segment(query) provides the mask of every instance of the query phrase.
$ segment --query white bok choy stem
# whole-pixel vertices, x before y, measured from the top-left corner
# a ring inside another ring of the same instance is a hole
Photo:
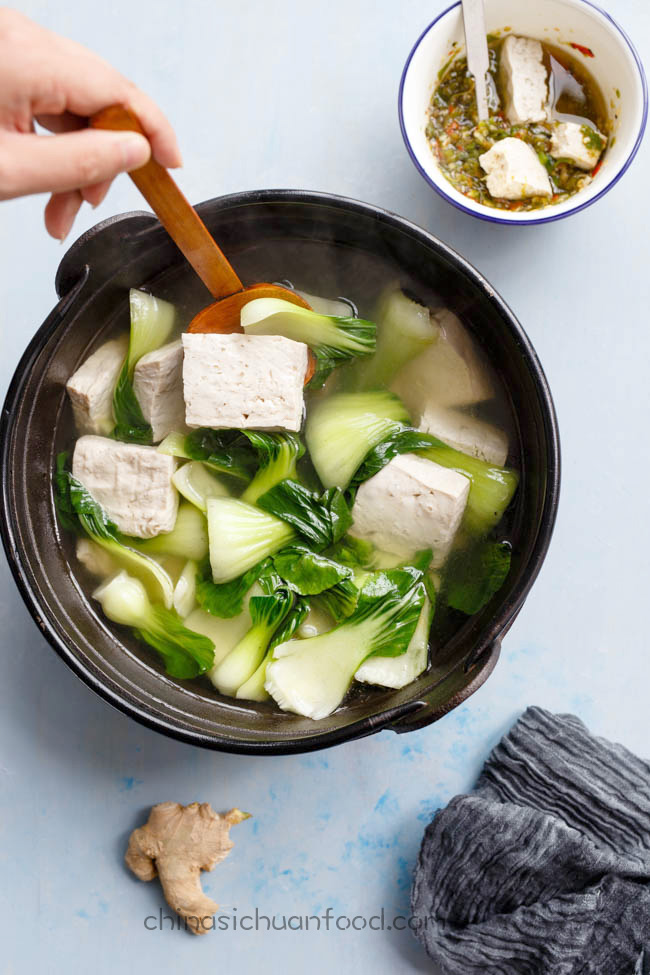
[[[221,693],[228,696],[235,696],[238,689],[255,673],[265,656],[270,640],[292,605],[293,597],[287,589],[281,589],[271,594],[251,597],[248,608],[252,621],[252,627],[225,658],[211,675],[211,680]]]
[[[294,530],[286,522],[243,501],[230,498],[212,498],[207,501],[207,508],[210,560],[214,583],[225,583],[237,578],[267,557],[273,554],[294,537]]]
[[[343,393],[330,396],[314,407],[307,419],[305,437],[313,464],[322,482],[327,488],[336,486],[344,490],[369,451],[383,440],[409,422],[409,414],[399,398],[385,390],[356,393]]]
[[[431,600],[426,596],[415,631],[404,654],[393,656],[374,655],[367,658],[356,672],[354,677],[357,681],[395,689],[404,687],[425,671],[428,665],[429,636],[433,614],[433,606]]]
[[[229,496],[229,490],[199,461],[191,461],[178,468],[172,477],[172,481],[178,492],[205,515],[207,511],[207,502],[209,498]]]
[[[355,674],[365,659],[372,654],[401,654],[405,652],[416,628],[426,594],[422,573],[398,569],[375,575],[362,590],[357,610],[352,616],[329,632],[303,640],[291,640],[276,647],[272,659],[267,668],[265,688],[281,708],[316,720],[326,717],[340,705]]]

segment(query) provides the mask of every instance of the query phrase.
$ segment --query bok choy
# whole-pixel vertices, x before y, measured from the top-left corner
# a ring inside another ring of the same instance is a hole
[[[511,563],[511,545],[507,542],[486,540],[464,552],[459,552],[454,555],[445,582],[445,597],[448,605],[469,616],[479,612],[502,586],[509,572]]]
[[[129,294],[131,326],[128,353],[117,382],[113,398],[113,411],[115,419],[115,428],[112,434],[119,440],[143,444],[151,444],[153,436],[151,426],[145,419],[133,388],[133,374],[138,361],[144,355],[164,345],[173,331],[176,313],[173,305],[139,290],[131,289]]]
[[[213,581],[210,560],[207,558],[200,563],[197,575],[196,593],[197,601],[202,608],[211,615],[223,618],[235,617],[242,612],[246,596],[260,576],[268,572],[272,565],[269,559],[265,559],[255,565],[239,576],[227,582],[218,584]]]
[[[361,389],[370,389],[388,385],[400,368],[439,338],[441,328],[432,317],[428,308],[409,298],[400,288],[386,291],[379,300],[376,315],[378,324],[376,353],[369,359],[361,362],[355,367],[355,377]]]
[[[303,623],[309,611],[309,601],[302,597],[298,597],[295,601],[293,606],[275,632],[268,646],[266,653],[254,673],[238,688],[235,696],[240,699],[259,701],[267,700],[269,696],[265,688],[266,671],[276,645],[288,641]]]
[[[462,526],[467,532],[475,536],[484,536],[499,523],[515,494],[519,481],[519,474],[511,469],[490,464],[480,459],[461,452],[438,441],[427,449],[417,451],[420,455],[442,466],[453,469],[469,478],[470,488]]]
[[[281,588],[270,594],[252,597],[249,602],[249,611],[252,622],[251,628],[210,675],[211,681],[222,694],[233,697],[239,688],[252,677],[264,658],[270,641],[274,633],[293,605],[293,597],[287,589]]]
[[[366,658],[372,655],[395,656],[405,653],[415,631],[426,597],[423,573],[411,566],[373,574],[361,591],[355,612],[345,621],[326,633],[302,640],[293,640],[277,645],[266,671],[266,689],[281,708],[315,719],[325,718],[340,705],[356,672]]]
[[[337,622],[353,613],[357,604],[359,593],[353,569],[314,551],[299,543],[294,543],[283,548],[273,559],[274,566],[282,579],[292,590],[303,596],[318,596],[317,603]]]
[[[250,628],[252,623],[246,602],[241,611],[237,616],[227,619],[215,617],[199,608],[194,609],[184,621],[186,626],[210,638],[214,644],[214,662],[208,677],[213,673],[224,658],[236,645]]]
[[[250,482],[241,498],[253,504],[259,496],[285,477],[296,477],[296,463],[305,451],[299,438],[294,434],[287,432],[272,433],[252,430],[215,430],[207,428],[198,428],[182,438],[178,434],[171,435],[161,445],[165,451],[174,455],[200,461],[214,471],[231,475],[240,481]]]
[[[409,423],[409,416],[400,399],[389,392],[376,392],[335,394],[314,406],[307,420],[306,431],[306,442],[316,471],[325,487],[337,487],[344,490],[369,451],[390,435]]]
[[[293,538],[295,533],[292,527],[284,521],[241,500],[229,498],[210,498],[207,503],[207,508],[210,560],[214,583],[226,583],[236,579],[251,569],[268,556],[273,555]]]
[[[425,671],[428,665],[429,634],[433,617],[433,602],[426,594],[415,631],[404,654],[394,656],[373,655],[367,658],[355,674],[355,680],[362,682],[397,689],[404,687]]]
[[[172,482],[180,494],[204,514],[206,513],[208,498],[214,497],[229,496],[229,490],[199,461],[190,461],[177,469],[172,478]]]
[[[317,367],[310,384],[315,387],[321,385],[333,369],[343,361],[355,357],[371,355],[375,351],[376,337],[376,325],[364,319],[323,315],[281,299],[261,298],[252,300],[243,306],[241,313],[241,326],[247,334],[279,335],[308,345],[316,357]]]
[[[185,565],[174,587],[173,603],[173,607],[181,618],[184,619],[189,615],[196,605],[196,582],[198,566],[194,560],[188,560]]]
[[[132,545],[140,552],[150,555],[167,555],[200,561],[205,557],[208,551],[208,534],[206,518],[192,503],[180,503],[174,527],[171,532],[162,533],[145,540],[132,540]]]
[[[283,548],[272,560],[278,574],[292,590],[302,595],[316,595],[332,588],[342,581],[351,579],[353,575],[352,569],[310,549],[305,545],[294,543]]]
[[[305,538],[316,548],[324,548],[337,542],[344,534],[352,523],[351,513],[345,497],[338,488],[330,488],[321,495],[311,491],[299,482],[292,480],[284,480],[257,499],[258,506],[293,526],[297,532]]]
[[[182,679],[194,678],[204,673],[212,666],[214,655],[214,645],[210,639],[187,628],[176,613],[151,603],[143,585],[139,580],[122,571],[104,583],[93,593],[93,597],[99,601],[106,616],[114,622],[131,627],[136,631],[136,635],[156,650],[164,659],[166,671],[170,676]]]
[[[168,438],[167,452],[175,451],[175,456],[182,456],[201,461],[212,470],[230,475],[238,480],[246,482],[250,481],[257,467],[257,458],[249,440],[241,430],[215,430],[208,428],[197,428],[186,435],[182,444],[176,441],[176,434],[173,441]]]
[[[242,500],[252,504],[256,503],[259,497],[285,479],[295,479],[297,475],[296,463],[304,452],[304,446],[296,435],[288,432],[280,433],[267,433],[259,431],[242,431],[257,452],[259,467],[253,479],[241,496]]]

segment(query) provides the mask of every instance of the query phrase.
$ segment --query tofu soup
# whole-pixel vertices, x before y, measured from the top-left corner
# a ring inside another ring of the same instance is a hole
[[[340,706],[354,685],[402,688],[424,672],[459,626],[490,603],[509,573],[511,508],[518,484],[518,454],[506,395],[467,328],[433,295],[413,295],[379,269],[357,294],[320,293],[316,277],[302,294],[312,310],[277,299],[254,299],[242,308],[240,332],[225,334],[182,330],[187,315],[171,302],[136,289],[124,296],[131,328],[104,341],[66,382],[75,430],[58,459],[54,479],[58,516],[74,554],[79,579],[110,623],[135,634],[143,656],[176,680],[203,680],[204,694],[257,702],[319,720]]]
[[[488,36],[490,66],[488,78],[489,118],[479,123],[476,106],[474,79],[468,72],[465,56],[454,57],[442,70],[431,101],[426,134],[442,172],[458,191],[482,204],[508,210],[531,210],[562,202],[588,185],[600,166],[610,133],[610,124],[602,94],[583,61],[592,53],[575,45],[582,53],[575,56],[560,48],[537,40],[510,34],[505,37]]]

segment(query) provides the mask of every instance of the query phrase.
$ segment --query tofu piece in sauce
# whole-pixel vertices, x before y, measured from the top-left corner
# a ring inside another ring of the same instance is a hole
[[[552,193],[552,186],[547,172],[532,147],[518,138],[508,137],[497,142],[485,153],[479,156],[480,165],[487,174],[486,185],[491,197],[512,200],[520,200],[531,197],[550,197]]]
[[[464,513],[470,486],[469,478],[412,453],[394,457],[381,471],[359,486],[352,512],[353,520],[350,534],[370,541],[378,548],[408,559],[418,550],[429,548],[433,550],[432,568],[440,568],[445,562]]]
[[[183,430],[185,423],[185,405],[183,395],[182,370],[183,366],[183,350],[181,341],[177,340],[142,356],[135,367],[133,379],[133,388],[145,418],[152,428],[154,442],[158,443],[171,432]]]
[[[159,453],[154,447],[124,443],[100,436],[86,435],[77,440],[73,456],[72,473],[104,509],[109,517],[123,534],[141,538],[147,538],[173,530],[178,510],[178,494],[171,480],[178,462],[173,457]]]
[[[591,170],[596,166],[607,141],[606,137],[598,129],[572,122],[558,122],[554,128],[549,153],[555,158],[568,160],[576,166],[587,171]]]
[[[499,428],[458,410],[442,408],[429,403],[419,420],[418,429],[435,436],[446,444],[462,452],[497,466],[504,466],[508,455],[509,443],[507,434]]]
[[[300,431],[303,415],[303,387],[308,364],[308,349],[306,345],[281,336],[263,335],[185,333],[182,338],[184,352],[183,379],[187,426],[194,427],[232,428]]]
[[[547,72],[543,62],[543,50],[540,42],[530,38],[511,35],[504,40],[500,54],[500,69],[505,100],[505,115],[511,123],[541,122],[547,118],[547,105],[548,97]]]
[[[128,335],[123,335],[118,338],[107,341],[88,357],[69,379],[66,385],[66,389],[70,398],[76,427],[79,434],[97,434],[106,436],[111,433],[114,426],[113,405],[113,392],[128,350]]]

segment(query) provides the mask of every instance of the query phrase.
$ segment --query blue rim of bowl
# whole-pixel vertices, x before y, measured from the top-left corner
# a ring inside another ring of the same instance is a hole
[[[622,167],[600,192],[590,199],[564,212],[542,216],[533,220],[521,221],[506,217],[499,217],[475,211],[455,200],[433,181],[420,163],[408,137],[404,120],[403,105],[403,92],[407,75],[413,58],[423,39],[436,24],[452,10],[461,5],[461,0],[457,0],[444,10],[424,29],[411,49],[403,70],[400,82],[398,96],[398,111],[400,127],[403,139],[411,160],[422,177],[442,198],[461,211],[484,221],[512,226],[532,226],[556,221],[577,213],[592,205],[614,187],[630,166],[640,147],[645,131],[648,115],[648,90],[646,77],[642,62],[629,36],[608,12],[589,0],[578,0],[578,2],[598,12],[617,30],[627,45],[636,64],[642,87],[643,109],[641,122],[636,140],[628,157]]]

